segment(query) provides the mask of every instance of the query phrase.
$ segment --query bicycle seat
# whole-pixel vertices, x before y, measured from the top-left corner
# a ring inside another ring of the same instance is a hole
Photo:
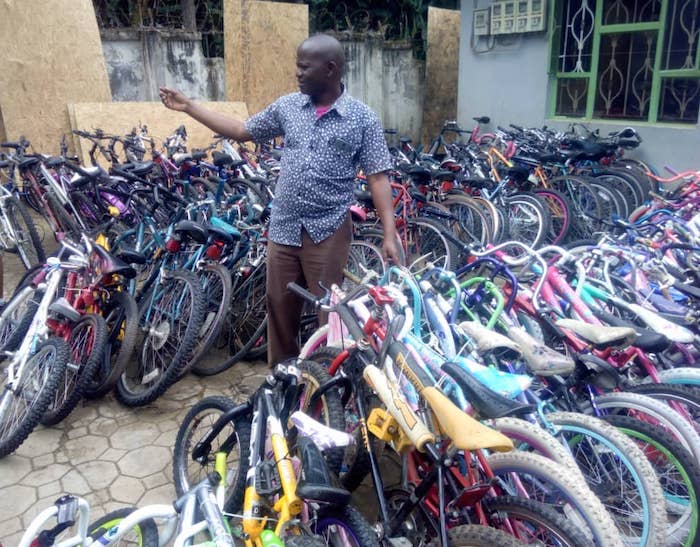
[[[147,259],[145,255],[134,250],[129,248],[121,248],[112,256],[115,256],[124,262],[128,264],[137,264],[142,265],[147,263]]]
[[[636,333],[636,337],[632,342],[633,345],[647,352],[656,353],[664,350],[668,348],[671,342],[665,335],[653,331],[636,325],[622,318],[616,316],[604,310],[593,310],[594,315],[603,321],[614,327],[627,327],[633,329]]]
[[[568,375],[574,371],[575,367],[575,361],[570,357],[545,346],[532,336],[524,329],[520,327],[510,327],[507,332],[509,338],[517,343],[526,362],[529,370],[533,373],[541,376]]]
[[[426,388],[421,392],[421,396],[425,398],[433,412],[443,433],[447,435],[458,449],[468,450],[490,449],[503,452],[513,450],[514,447],[512,441],[502,434],[482,424],[462,411],[436,388],[431,386]]]
[[[212,155],[213,159],[214,166],[221,167],[233,163],[233,158],[229,155],[225,153],[218,151],[214,151]]]
[[[400,142],[404,144],[407,144],[412,142],[412,139],[409,137],[405,136],[401,136],[399,139]]]
[[[481,124],[486,124],[490,123],[490,118],[487,116],[483,116],[479,117],[473,117],[473,120]]]
[[[501,350],[505,349],[515,352],[519,357],[522,353],[518,344],[509,338],[483,325],[477,321],[463,321],[456,326],[461,330],[475,342],[477,351],[481,353],[498,349]]]
[[[374,207],[372,197],[370,192],[366,191],[359,190],[355,189],[354,192],[354,196],[356,200],[366,206],[372,208]]]
[[[241,238],[239,233],[235,238],[233,233],[229,232],[210,223],[209,222],[206,226],[210,236],[215,240],[228,244],[232,243],[236,240]]]
[[[571,331],[591,342],[598,348],[601,349],[613,346],[626,346],[632,344],[636,338],[636,333],[634,329],[627,327],[611,327],[604,325],[596,325],[572,319],[560,319],[556,321],[556,325]]]
[[[311,438],[317,446],[323,450],[332,448],[349,446],[355,443],[353,436],[347,432],[334,429],[319,422],[301,411],[295,411],[290,417],[290,421],[295,425],[297,429],[303,436]]]
[[[455,173],[456,172],[444,169],[441,169],[433,174],[433,178],[442,181],[454,181],[456,177]]]
[[[485,386],[472,375],[456,363],[446,362],[440,367],[443,371],[453,378],[463,391],[466,398],[480,416],[485,419],[492,419],[510,416],[523,416],[534,412],[533,405],[527,405],[507,398]]]
[[[320,450],[309,437],[299,436],[297,440],[297,447],[301,460],[302,476],[297,484],[296,493],[299,498],[310,501],[338,506],[344,506],[348,504],[352,494],[345,489],[334,485],[334,481]]]
[[[137,273],[136,270],[125,262],[110,253],[100,246],[96,244],[94,251],[100,258],[102,273],[103,275],[112,274],[118,274],[128,279],[132,279],[136,277]]]
[[[208,153],[207,151],[199,150],[195,150],[197,151],[193,151],[191,155],[193,160],[197,161],[201,161],[207,157]]]
[[[408,192],[411,198],[416,201],[423,204],[427,203],[427,199],[425,195],[421,192],[418,190],[414,188],[408,190]]]
[[[19,163],[19,167],[20,169],[24,169],[30,167],[39,163],[39,159],[36,157],[24,157]]]
[[[135,175],[139,176],[144,175],[150,173],[153,169],[155,164],[151,161],[147,161],[145,162],[136,162],[128,163],[121,165],[121,169],[128,171]]]
[[[194,242],[202,244],[206,242],[208,238],[208,229],[199,223],[187,220],[183,220],[176,223],[173,230],[174,232],[189,238]]]

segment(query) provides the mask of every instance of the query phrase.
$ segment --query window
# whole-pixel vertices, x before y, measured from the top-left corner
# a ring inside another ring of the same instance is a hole
[[[577,118],[697,124],[700,105],[700,0],[555,0],[550,25],[550,52],[551,96],[550,115]]]

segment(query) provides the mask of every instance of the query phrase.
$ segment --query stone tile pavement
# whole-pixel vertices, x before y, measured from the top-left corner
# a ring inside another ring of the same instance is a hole
[[[0,459],[0,542],[6,547],[15,546],[32,518],[63,494],[69,492],[84,497],[91,505],[92,520],[125,505],[144,505],[152,503],[170,503],[176,498],[172,475],[172,452],[179,425],[191,406],[202,398],[211,395],[227,395],[238,401],[245,400],[259,386],[267,369],[264,363],[240,363],[218,376],[203,378],[189,375],[172,387],[160,398],[149,406],[138,408],[123,407],[111,396],[95,401],[84,401],[64,422],[52,427],[39,426],[13,455]]]

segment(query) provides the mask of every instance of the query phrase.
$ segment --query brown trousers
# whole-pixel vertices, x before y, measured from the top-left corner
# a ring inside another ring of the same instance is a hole
[[[329,288],[333,283],[340,284],[343,278],[343,269],[346,267],[352,235],[352,222],[349,214],[345,221],[335,233],[318,244],[314,243],[306,231],[302,229],[302,247],[297,247],[277,244],[273,242],[268,242],[267,257],[267,279],[266,283],[268,322],[267,332],[268,346],[268,364],[272,367],[286,359],[299,356],[298,338],[303,304],[302,299],[287,289],[288,282],[295,282],[319,296],[324,294],[318,282]]]

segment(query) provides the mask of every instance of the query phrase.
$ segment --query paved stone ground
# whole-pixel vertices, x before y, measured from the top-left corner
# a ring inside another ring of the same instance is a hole
[[[216,377],[201,378],[189,375],[172,387],[159,399],[147,407],[128,408],[121,405],[110,395],[100,400],[82,402],[65,421],[53,427],[39,426],[14,454],[0,460],[0,543],[6,547],[15,547],[31,519],[64,493],[72,493],[86,498],[91,505],[91,521],[110,511],[128,505],[140,506],[152,503],[170,503],[176,498],[172,475],[172,452],[179,425],[191,406],[202,398],[211,395],[226,395],[237,401],[246,400],[259,385],[267,369],[264,363],[240,363]],[[8,298],[25,269],[14,255],[4,255],[4,297]],[[355,501],[367,516],[376,515],[371,486],[367,483],[355,496]],[[52,247],[54,243],[45,239],[46,246]],[[216,359],[216,354],[207,358]]]

